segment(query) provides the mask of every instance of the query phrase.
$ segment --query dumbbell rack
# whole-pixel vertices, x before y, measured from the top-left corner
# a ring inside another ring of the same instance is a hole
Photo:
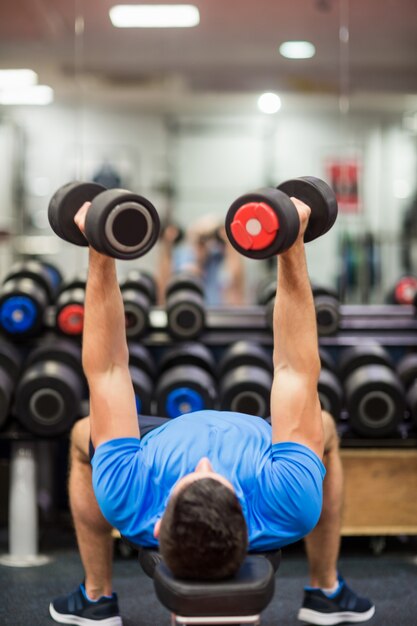
[[[38,439],[13,422],[10,426],[0,434],[0,439],[10,441],[12,449],[11,464],[10,499],[13,504],[10,519],[10,554],[3,558],[2,562],[9,565],[20,566],[41,564],[46,561],[43,556],[37,554],[37,531],[36,486],[34,478],[36,471],[36,461],[32,442]],[[401,358],[404,352],[412,348],[417,349],[417,321],[413,307],[390,305],[342,305],[339,331],[336,335],[319,338],[319,345],[336,353],[343,348],[377,341],[391,352],[394,359]],[[198,340],[220,354],[225,347],[243,337],[256,341],[272,350],[273,340],[271,331],[267,327],[264,310],[257,305],[236,308],[228,307],[209,308],[207,312],[206,330]],[[417,433],[413,434],[404,429],[399,433],[397,438],[376,439],[361,439],[348,433],[343,422],[339,425],[343,448],[375,449],[404,448],[410,452],[417,447]],[[151,309],[149,331],[142,343],[153,349],[156,354],[174,343],[167,330],[165,309],[155,307]],[[52,306],[46,314],[46,328],[53,327],[54,312]],[[23,527],[15,524],[16,514],[23,523]]]
[[[414,307],[393,305],[342,305],[339,331],[336,335],[319,337],[319,345],[334,352],[337,361],[338,353],[345,348],[366,343],[378,343],[386,347],[396,362],[408,349],[417,348],[417,320]],[[259,343],[272,350],[273,340],[272,333],[267,327],[263,308],[258,306],[235,307],[212,307],[207,310],[206,330],[198,340],[213,349],[221,351],[228,345],[245,337]],[[355,436],[347,429],[346,420],[342,420],[338,427],[342,442],[342,447],[417,447],[417,431],[414,435],[406,425],[401,425],[397,437],[372,439]],[[166,316],[163,308],[155,308],[151,311],[149,332],[143,341],[148,347],[157,350],[171,344],[172,340],[166,330]]]

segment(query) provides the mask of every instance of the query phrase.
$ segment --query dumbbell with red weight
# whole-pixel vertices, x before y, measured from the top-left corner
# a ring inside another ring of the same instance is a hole
[[[417,276],[407,275],[400,278],[392,289],[391,289],[386,298],[387,303],[394,304],[412,305],[417,295]]]
[[[294,197],[302,201],[311,208],[311,214],[307,228],[304,235],[304,241],[309,242],[326,233],[333,225],[337,216],[337,201],[334,191],[323,181],[314,177],[301,177],[284,182],[276,188],[266,188],[243,195],[233,202],[227,213],[225,225],[227,237],[234,248],[243,255],[255,259],[265,259],[283,252],[292,246],[298,235],[300,227],[298,212],[290,197]]]
[[[2,339],[0,342],[0,430],[4,425],[8,417],[12,398],[17,378],[19,374],[21,363],[21,355],[14,345]]]
[[[24,366],[24,370],[16,388],[14,412],[20,423],[32,433],[46,437],[59,435],[68,432],[81,411],[81,402],[86,394],[86,386],[81,361],[81,349],[71,341],[67,339],[48,338],[30,352]]]
[[[84,307],[86,283],[86,275],[82,274],[65,283],[61,289],[55,301],[55,313],[56,327],[62,334],[73,337],[80,337],[83,331],[84,315]]]
[[[126,326],[126,334],[128,338],[139,338],[145,334],[149,325],[149,314],[151,306],[156,305],[157,293],[157,289],[155,281],[150,273],[137,270],[132,270],[127,275],[121,286],[121,290],[124,306]]]
[[[40,332],[44,325],[45,310],[54,300],[62,280],[59,270],[52,264],[38,260],[29,260],[16,263],[7,274],[0,290],[0,329],[13,340],[24,340],[34,336]]]
[[[132,259],[140,257],[149,251],[158,240],[160,225],[158,213],[150,201],[144,197],[122,189],[107,189],[97,183],[73,182],[58,189],[51,199],[48,210],[48,216],[51,227],[58,236],[66,241],[81,246],[90,245],[103,254],[120,259]],[[85,238],[74,222],[74,217],[78,210],[85,202],[91,202],[85,221]]]
[[[242,340],[231,345],[225,352],[220,360],[219,369],[220,382],[219,391],[221,409],[239,412],[254,415],[265,418],[270,415],[270,398],[272,383],[272,372],[273,366],[271,354],[257,342]]]

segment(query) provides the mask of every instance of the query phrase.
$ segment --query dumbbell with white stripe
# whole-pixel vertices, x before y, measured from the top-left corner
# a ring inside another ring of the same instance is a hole
[[[152,203],[145,197],[123,189],[113,189],[107,190],[99,184],[84,182],[72,182],[58,189],[51,199],[48,210],[48,219],[53,230],[61,238],[76,245],[83,246],[90,245],[101,253],[115,258],[128,260],[140,257],[147,253],[158,240],[160,225],[158,213]],[[85,221],[85,237],[73,221],[75,215],[84,202],[91,202]]]

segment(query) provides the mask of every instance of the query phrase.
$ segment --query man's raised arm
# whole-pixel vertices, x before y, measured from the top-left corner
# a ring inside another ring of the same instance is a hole
[[[100,254],[90,247],[89,254],[89,268],[86,289],[82,357],[84,371],[88,381],[90,396],[91,436],[94,447],[107,440],[124,437],[140,437],[133,387],[128,367],[129,358],[126,338],[124,308],[116,272],[115,260]],[[77,214],[75,220],[81,231],[84,232],[84,221],[88,207],[86,203]]]
[[[298,238],[290,249],[279,256],[277,291],[274,310],[274,378],[271,396],[272,442],[294,441],[308,446],[321,457],[323,452],[323,431],[320,405],[317,390],[320,365],[315,309],[307,268],[303,238],[311,210],[304,203],[292,198],[300,217],[301,226]]]

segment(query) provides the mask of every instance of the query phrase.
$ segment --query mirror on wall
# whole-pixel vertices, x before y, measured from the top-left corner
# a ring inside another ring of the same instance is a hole
[[[417,273],[417,70],[415,9],[413,0],[385,3],[372,0],[365,5],[343,0],[309,0],[302,4],[264,0],[243,0],[238,7],[216,0],[195,2],[184,26],[155,23],[132,6],[128,15],[107,0],[39,2],[24,1],[18,5],[11,3],[0,7],[1,54],[0,81],[0,148],[5,156],[0,182],[3,201],[0,229],[13,234],[0,242],[2,272],[15,257],[40,254],[77,273],[85,267],[85,251],[61,243],[50,231],[46,211],[49,199],[57,188],[72,179],[95,180],[108,187],[126,187],[149,197],[159,210],[165,226],[172,225],[184,235],[174,241],[163,241],[141,262],[143,267],[159,271],[169,255],[171,271],[190,259],[207,273],[217,272],[217,301],[254,303],[258,284],[274,270],[274,263],[234,261],[218,231],[228,207],[242,193],[304,175],[318,176],[331,184],[339,200],[339,219],[335,228],[307,248],[312,281],[337,291],[345,302],[376,303],[392,299],[396,284],[405,276],[411,277],[402,290],[407,295],[415,288],[412,279]]]

